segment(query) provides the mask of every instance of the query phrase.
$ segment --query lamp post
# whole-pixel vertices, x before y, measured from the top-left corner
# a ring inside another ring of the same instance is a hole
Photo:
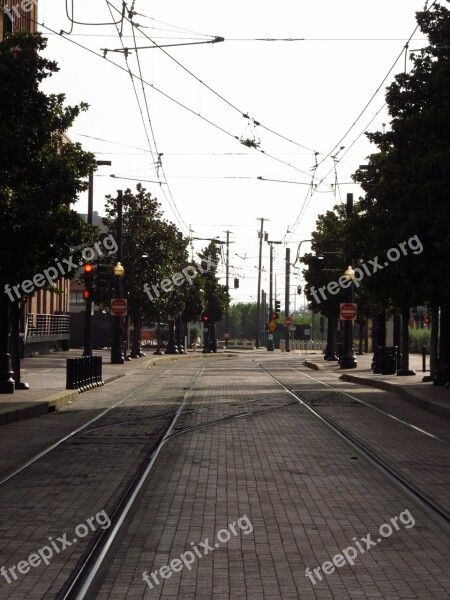
[[[122,339],[121,316],[114,316],[114,335],[111,350],[111,364],[124,364],[124,357],[122,347]],[[119,261],[114,268],[115,284],[115,292],[116,298],[121,298],[122,294],[122,278],[125,272],[123,267]]]
[[[345,321],[344,330],[344,351],[340,363],[340,368],[342,369],[357,368],[357,363],[353,349],[353,320],[349,319]],[[349,285],[346,286],[346,302],[351,303],[353,302],[353,285],[354,271],[350,265],[344,273],[344,277],[349,281]]]

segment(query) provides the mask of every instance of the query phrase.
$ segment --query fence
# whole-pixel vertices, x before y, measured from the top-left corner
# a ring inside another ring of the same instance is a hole
[[[296,340],[292,340],[289,344],[291,351],[297,350],[305,352],[312,351],[323,351],[326,346],[326,341],[318,341]],[[285,340],[281,338],[279,347],[282,352],[286,351],[285,350]]]
[[[27,337],[47,335],[65,335],[69,336],[70,315],[38,314],[27,314],[27,328],[26,326]]]

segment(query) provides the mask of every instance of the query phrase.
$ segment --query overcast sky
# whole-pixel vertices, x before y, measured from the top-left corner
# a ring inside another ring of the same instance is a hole
[[[102,160],[112,160],[112,167],[100,167],[95,178],[95,209],[102,214],[105,194],[134,186],[139,179],[160,200],[166,216],[187,234],[191,226],[194,238],[225,237],[224,230],[232,230],[230,251],[231,277],[240,277],[240,289],[232,292],[234,301],[252,301],[256,298],[259,217],[269,219],[263,226],[270,239],[288,243],[294,257],[300,240],[310,239],[317,217],[352,192],[356,200],[362,191],[349,177],[374,149],[365,141],[364,130],[380,130],[390,122],[384,108],[384,88],[406,67],[403,48],[416,27],[415,12],[424,8],[424,0],[281,0],[276,3],[260,0],[218,2],[173,0],[157,3],[135,0],[135,41],[129,21],[120,22],[120,0],[74,0],[73,20],[90,25],[71,24],[66,14],[66,0],[39,0],[39,21],[56,32],[72,32],[62,37],[40,28],[49,38],[47,55],[58,61],[61,70],[46,86],[46,91],[65,92],[68,103],[88,102],[91,109],[77,120],[69,135]],[[277,291],[283,301],[284,245],[276,246]],[[134,90],[123,52],[111,52],[122,47],[129,48],[128,65],[132,73],[143,78],[145,94],[137,77]],[[264,244],[262,288],[268,290],[268,245]],[[219,36],[226,39],[222,42],[159,48],[153,46],[210,41]],[[418,31],[409,47],[416,50],[426,44]],[[85,196],[75,206],[81,213],[86,211]],[[379,88],[378,92],[361,117],[357,118]],[[72,0],[67,0],[68,12],[72,16]],[[292,285],[300,283],[302,277],[292,277]],[[110,179],[111,174],[132,179]],[[151,47],[134,51],[134,45]],[[156,152],[162,155],[159,169]],[[196,250],[206,242],[195,242]],[[310,248],[305,242],[302,253]],[[124,33],[121,41],[117,29]]]

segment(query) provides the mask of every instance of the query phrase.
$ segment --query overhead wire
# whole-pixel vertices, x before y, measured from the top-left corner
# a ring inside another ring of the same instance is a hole
[[[143,77],[138,49],[136,52],[136,57],[143,94],[150,130],[155,148],[158,158],[156,165],[156,171],[158,179],[160,169],[164,177],[164,182],[173,205],[175,209],[176,213],[186,229],[189,230],[188,226],[181,215],[178,208],[169,185],[161,159],[162,155],[158,150],[154,130],[152,123],[147,97],[143,81]],[[134,22],[132,24],[132,32],[135,45],[136,45],[135,30]],[[164,188],[161,188],[168,202],[170,201],[166,194]]]
[[[419,29],[419,24],[417,24],[412,33],[408,38],[406,43],[383,79],[376,90],[352,124],[345,133],[330,151],[326,155],[325,157],[320,160],[319,165],[323,163],[326,159],[330,157],[333,153],[341,144],[353,128],[354,128],[368,108],[395,67],[405,51],[408,47],[417,30]],[[428,13],[438,1],[434,0],[430,7],[425,9]]]
[[[163,48],[160,48],[165,55],[196,80],[213,94],[241,115],[247,118],[248,116],[245,112],[238,108],[237,106],[207,84],[186,67],[179,61]],[[290,139],[283,135],[265,126],[258,121],[254,121],[256,125],[257,125],[275,135],[291,143],[308,150],[314,153],[314,150],[300,143]],[[136,28],[150,41],[157,47],[161,47],[154,42],[152,38],[143,31],[141,31],[141,26],[136,24]],[[128,19],[131,23],[130,19],[125,16],[125,19]],[[115,7],[114,7],[117,12],[119,10]],[[143,17],[147,16],[140,13]]]
[[[158,166],[159,157],[156,142],[153,131],[149,110],[144,88],[143,87],[144,100],[146,108],[150,131],[152,136],[154,147],[154,153],[152,146],[140,99],[137,91],[135,82],[128,60],[128,52],[125,51],[125,47],[122,38],[122,32],[119,28],[117,23],[116,27],[120,42],[124,50],[124,56],[125,62],[130,78],[137,103],[143,126],[145,135],[149,146],[150,153],[152,154],[153,164],[155,168],[160,188],[173,212],[176,219],[182,227],[188,228],[181,215],[171,194],[171,202],[167,196],[166,196],[164,188],[162,188],[161,182],[159,177]],[[110,4],[108,1],[106,3],[112,18],[114,20]],[[139,72],[142,80],[142,74],[139,61],[137,57]],[[123,3],[123,7],[125,8],[125,3]],[[124,15],[124,9],[122,14]]]

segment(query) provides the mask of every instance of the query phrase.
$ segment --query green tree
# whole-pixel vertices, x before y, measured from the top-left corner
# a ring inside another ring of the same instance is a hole
[[[10,317],[12,322],[13,339],[12,350],[16,381],[20,381],[20,363],[17,344],[20,314],[27,294],[13,302],[5,287],[30,279],[35,275],[73,255],[75,263],[81,259],[79,246],[85,244],[93,232],[70,206],[88,186],[86,178],[96,167],[94,156],[82,150],[81,146],[70,142],[65,135],[78,115],[87,109],[87,105],[65,106],[65,94],[46,94],[40,90],[40,83],[59,71],[56,62],[43,58],[40,54],[46,47],[46,41],[41,35],[22,32],[6,36],[0,44],[0,284],[2,288],[0,304],[0,338],[5,341]],[[0,353],[4,362],[6,346],[4,342]],[[0,368],[4,372],[8,369],[7,360]]]
[[[403,352],[407,357],[409,306],[430,303],[436,316],[438,305],[442,307],[443,327],[441,332],[443,367],[450,374],[450,274],[448,268],[448,257],[450,253],[450,204],[442,200],[448,196],[450,169],[450,130],[448,125],[450,118],[450,11],[438,3],[433,3],[431,9],[416,14],[420,30],[428,37],[429,45],[421,52],[412,56],[413,66],[411,72],[398,74],[387,90],[386,100],[391,120],[389,129],[385,133],[377,132],[368,134],[368,138],[377,146],[378,151],[370,156],[367,169],[357,171],[353,178],[361,184],[365,192],[362,204],[364,211],[364,232],[373,231],[366,239],[373,251],[388,249],[417,236],[424,248],[420,254],[409,253],[376,277],[380,288],[388,291],[392,301],[403,312]]]
[[[183,237],[174,224],[165,220],[158,201],[138,182],[135,194],[128,188],[123,195],[123,264],[125,271],[123,282],[123,292],[128,301],[130,314],[133,320],[135,335],[134,343],[137,347],[137,338],[142,320],[159,322],[166,317],[179,314],[184,309],[184,289],[170,284],[172,276],[180,272],[187,264],[187,239]],[[106,215],[103,221],[113,233],[117,231],[117,198],[106,196]],[[111,273],[113,264],[117,257],[113,257],[110,261]]]

